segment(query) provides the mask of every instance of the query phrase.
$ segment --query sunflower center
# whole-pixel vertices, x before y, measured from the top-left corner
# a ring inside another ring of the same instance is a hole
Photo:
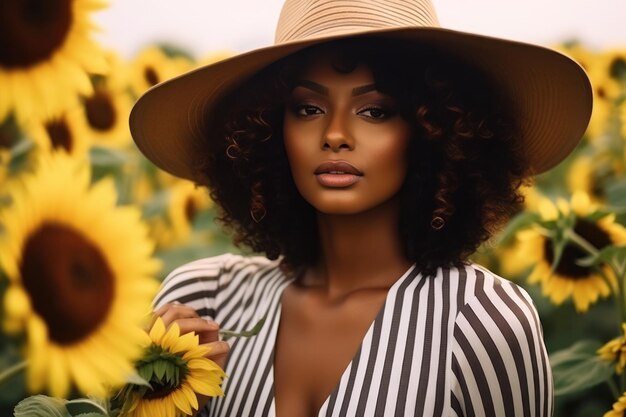
[[[50,223],[42,226],[28,238],[24,247],[20,270],[24,286],[31,298],[34,309],[46,322],[51,339],[59,344],[67,345],[82,340],[102,324],[109,311],[113,301],[114,291],[113,275],[99,248],[76,231],[64,225]]]
[[[95,130],[107,132],[115,125],[116,117],[115,109],[110,96],[107,92],[100,89],[101,90],[96,90],[95,94],[88,98],[85,102],[86,117],[90,126]]]
[[[14,141],[13,140],[12,136],[2,127],[0,127],[0,149],[10,149],[12,146]]]
[[[147,67],[144,71],[144,77],[150,86],[153,86],[159,83],[159,77],[156,71],[151,67]]]
[[[615,79],[621,79],[626,77],[626,61],[623,57],[618,57],[613,59],[609,67],[609,72],[611,77]]]
[[[0,5],[0,66],[11,69],[30,67],[48,59],[62,46],[72,25],[72,0],[1,0]]]
[[[192,198],[188,198],[186,201],[185,206],[185,216],[189,223],[192,223],[195,217],[198,212],[198,208]]]
[[[589,255],[577,246],[569,244],[565,248],[558,266],[556,268],[556,273],[574,280],[586,278],[594,272],[591,268],[578,265],[576,262]],[[578,219],[573,230],[597,249],[602,249],[612,243],[608,234],[595,223],[582,219]],[[544,255],[547,262],[551,265],[554,259],[554,254],[551,241],[547,239],[544,242]]]
[[[69,154],[73,149],[73,139],[71,130],[65,119],[55,119],[50,121],[46,122],[45,127],[51,142],[52,148],[56,150],[60,148],[66,150]]]

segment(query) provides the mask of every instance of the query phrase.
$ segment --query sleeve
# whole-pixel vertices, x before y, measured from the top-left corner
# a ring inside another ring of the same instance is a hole
[[[195,309],[202,318],[215,320],[219,293],[221,288],[227,287],[234,274],[240,267],[244,260],[241,256],[226,254],[202,259],[188,263],[172,271],[163,281],[159,291],[153,301],[153,309],[155,310],[168,303],[177,302],[187,305]]]
[[[519,416],[548,417],[553,414],[553,380],[538,315],[530,297],[523,289],[508,281],[495,279],[489,287],[478,290],[476,295],[459,310],[453,332],[451,391],[451,405],[457,416],[474,416],[515,417]]]

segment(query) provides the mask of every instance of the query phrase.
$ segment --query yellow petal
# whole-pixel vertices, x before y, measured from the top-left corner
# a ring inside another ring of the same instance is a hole
[[[187,400],[185,394],[179,389],[174,391],[170,395],[174,403],[178,409],[182,411],[188,415],[192,415],[192,410],[190,405]]]
[[[573,195],[571,199],[571,205],[574,212],[579,216],[586,216],[589,212],[590,204],[590,199],[587,193],[580,191],[576,191]]]
[[[165,326],[163,321],[161,317],[157,317],[157,318],[150,331],[149,334],[152,341],[157,344],[160,343],[161,339],[165,333]]]
[[[5,303],[6,313],[14,319],[21,319],[26,317],[31,310],[31,305],[29,297],[23,289],[15,285],[12,285],[7,288],[5,295]]]
[[[557,219],[559,214],[557,209],[553,203],[547,198],[542,198],[538,206],[538,210],[543,220],[549,221]]]
[[[193,391],[188,385],[189,384],[184,384],[180,386],[180,391],[185,395],[186,399],[193,409],[198,410],[199,405],[198,403],[196,394]]]
[[[65,397],[69,390],[69,374],[67,369],[63,351],[55,348],[52,348],[49,362],[48,383],[52,396],[59,398]]]

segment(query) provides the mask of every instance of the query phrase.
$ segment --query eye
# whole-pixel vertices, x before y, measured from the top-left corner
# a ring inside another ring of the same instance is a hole
[[[369,107],[359,111],[359,114],[363,115],[369,118],[377,120],[383,120],[388,118],[392,116],[392,112],[383,108],[379,107]]]
[[[314,105],[308,104],[297,104],[292,106],[292,110],[296,115],[305,117],[323,113],[322,109]]]

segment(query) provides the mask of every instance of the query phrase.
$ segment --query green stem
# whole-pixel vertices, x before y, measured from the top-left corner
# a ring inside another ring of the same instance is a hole
[[[599,250],[581,236],[571,229],[566,231],[566,237],[588,253],[593,256],[597,256],[599,254]]]
[[[614,378],[610,377],[606,382],[610,389],[612,394],[615,399],[619,399],[621,395],[620,391],[619,390]]]
[[[25,369],[28,363],[29,362],[25,360],[23,361],[18,363],[6,369],[0,373],[0,386],[6,382],[8,380],[12,378],[18,374],[24,369]]]
[[[614,274],[618,285],[616,297],[620,319],[619,330],[620,334],[622,332],[621,323],[626,322],[626,293],[624,290],[624,281],[626,278],[626,272],[623,267],[617,265],[613,262],[605,262],[607,264]],[[566,230],[566,237],[575,244],[592,256],[596,256],[599,254],[599,250],[572,229]],[[597,268],[609,286],[612,286],[612,281],[603,273],[601,268]]]

